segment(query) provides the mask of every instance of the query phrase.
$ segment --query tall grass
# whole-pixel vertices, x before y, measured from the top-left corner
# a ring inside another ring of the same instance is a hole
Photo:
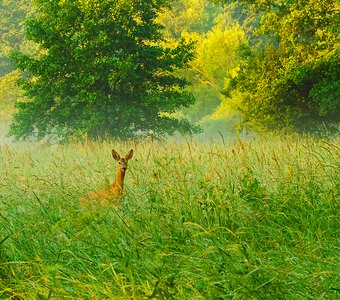
[[[24,299],[333,299],[340,298],[339,153],[339,140],[318,140],[310,138],[287,137],[200,144],[193,141],[157,143],[120,143],[112,142],[58,145],[1,146],[0,154],[0,299]],[[124,195],[117,206],[84,208],[79,203],[79,198],[106,185],[114,179],[116,165],[110,155],[112,147],[122,154],[133,148],[136,152],[129,164]]]

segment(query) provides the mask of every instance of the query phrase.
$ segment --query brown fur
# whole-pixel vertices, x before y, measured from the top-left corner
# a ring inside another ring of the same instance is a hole
[[[95,192],[89,193],[86,197],[81,199],[80,201],[82,205],[87,206],[91,203],[94,203],[102,205],[113,204],[112,201],[116,199],[122,195],[123,191],[125,174],[127,169],[128,162],[133,156],[133,150],[130,150],[122,159],[120,156],[115,150],[112,150],[112,157],[117,161],[119,165],[117,169],[116,177],[114,182],[106,188]]]

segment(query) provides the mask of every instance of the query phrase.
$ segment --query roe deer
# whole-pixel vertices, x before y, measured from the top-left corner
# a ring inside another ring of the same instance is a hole
[[[133,156],[133,150],[131,150],[126,154],[124,158],[121,158],[119,154],[114,150],[112,150],[112,157],[117,161],[119,165],[117,169],[117,173],[115,181],[110,185],[106,188],[95,192],[89,193],[87,197],[81,199],[81,203],[85,205],[91,201],[88,200],[100,200],[101,205],[105,204],[106,200],[117,198],[122,195],[124,183],[125,173],[127,169],[128,162]]]

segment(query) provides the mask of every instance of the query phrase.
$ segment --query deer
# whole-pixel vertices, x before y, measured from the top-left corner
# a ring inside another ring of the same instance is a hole
[[[131,149],[124,157],[120,157],[120,155],[112,148],[112,158],[118,162],[118,166],[117,170],[116,177],[112,184],[105,188],[98,191],[89,193],[86,198],[83,198],[80,200],[82,204],[86,206],[90,202],[94,202],[99,201],[101,205],[105,205],[110,200],[117,199],[122,195],[124,186],[124,180],[129,160],[133,157],[133,150]]]

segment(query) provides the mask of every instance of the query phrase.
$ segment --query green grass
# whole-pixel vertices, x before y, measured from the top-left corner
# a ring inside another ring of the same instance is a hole
[[[223,143],[170,142],[129,144],[112,142],[58,145],[1,146],[0,153],[0,299],[339,299],[340,295],[339,156],[340,140],[319,140],[295,136]],[[132,148],[136,151],[129,164],[124,195],[120,200],[118,207],[101,207],[83,208],[78,200],[89,192],[103,187],[114,178],[116,165],[109,153],[113,147],[122,155]]]

